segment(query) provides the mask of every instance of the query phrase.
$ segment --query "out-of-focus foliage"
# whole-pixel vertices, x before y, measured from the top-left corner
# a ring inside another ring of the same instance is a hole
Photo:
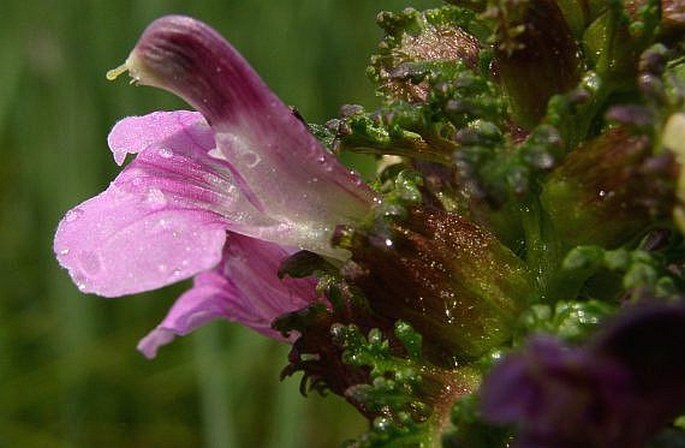
[[[144,26],[158,16],[170,13],[191,14],[211,24],[229,38],[287,103],[294,104],[307,120],[316,122],[335,115],[342,102],[373,103],[372,85],[363,77],[368,57],[381,35],[373,20],[377,10],[437,6],[438,0],[349,0],[153,1],[79,2],[74,0],[34,2],[3,0],[0,13],[0,277],[0,447],[255,447],[321,447],[338,445],[344,437],[361,431],[365,423],[335,399],[299,398],[297,377],[278,388],[278,377],[287,349],[238,327],[217,323],[165,349],[155,361],[147,361],[135,351],[136,341],[157,323],[183,287],[173,287],[157,293],[110,301],[81,295],[52,256],[52,235],[60,215],[72,205],[102,190],[117,172],[104,140],[113,122],[124,116],[183,106],[171,96],[154,90],[107,83],[103,73],[123,61]]]

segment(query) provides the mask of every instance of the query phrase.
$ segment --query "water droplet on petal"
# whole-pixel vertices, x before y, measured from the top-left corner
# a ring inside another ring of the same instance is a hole
[[[385,432],[389,431],[392,425],[392,421],[389,418],[385,417],[378,417],[373,421],[373,425],[376,430],[380,432]]]
[[[197,122],[196,122],[194,126],[195,126],[199,129],[209,129],[210,127],[210,125],[203,119]]]
[[[72,275],[72,278],[77,287],[80,291],[84,291],[87,287],[87,281],[85,277],[80,273],[76,273]]]
[[[70,253],[70,249],[66,248],[65,248],[61,250],[60,249],[59,254],[64,256],[69,254]]]
[[[74,221],[83,215],[84,211],[82,209],[78,208],[74,208],[74,209],[68,211],[65,218],[67,222],[72,222]]]
[[[85,273],[91,276],[95,275],[100,271],[102,267],[99,255],[97,253],[90,251],[84,251],[80,253],[78,257],[81,267]]]
[[[162,157],[167,159],[172,157],[173,155],[174,154],[172,149],[163,147],[159,149],[158,154]]]
[[[207,154],[211,157],[217,159],[227,161],[226,157],[222,151],[215,147],[215,148],[210,149]]]
[[[245,162],[247,166],[247,167],[252,168],[256,167],[260,162],[261,161],[261,157],[255,152],[250,150],[247,150],[241,153],[242,158]]]
[[[147,203],[154,209],[158,209],[162,208],[167,205],[167,200],[163,192],[156,188],[151,188],[148,192],[146,199]]]

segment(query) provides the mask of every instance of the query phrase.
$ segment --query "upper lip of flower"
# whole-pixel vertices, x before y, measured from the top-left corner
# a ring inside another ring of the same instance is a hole
[[[376,198],[375,194],[363,184],[356,173],[351,172],[336,162],[310,133],[308,129],[266,85],[236,50],[215,31],[206,25],[191,18],[180,16],[169,16],[158,19],[147,27],[126,63],[137,82],[163,88],[180,96],[202,113],[214,130],[217,148],[240,175],[269,215],[293,218],[297,222],[310,221],[316,216],[322,228],[365,215]],[[301,194],[301,200],[293,201],[294,192]],[[345,200],[333,200],[342,196]]]

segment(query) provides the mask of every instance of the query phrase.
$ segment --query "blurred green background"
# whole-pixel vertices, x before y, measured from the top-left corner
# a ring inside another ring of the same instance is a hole
[[[340,105],[349,101],[374,106],[373,91],[363,72],[369,56],[381,35],[373,20],[378,10],[433,6],[438,0],[241,0],[57,1],[1,0],[0,11],[0,447],[332,447],[364,430],[366,424],[338,398],[301,397],[298,391],[300,376],[279,383],[279,372],[286,362],[287,347],[225,322],[214,323],[162,350],[156,361],[147,361],[135,351],[136,341],[157,324],[186,283],[153,293],[113,300],[81,295],[55,262],[51,248],[53,232],[60,217],[69,208],[104,189],[117,172],[104,139],[113,123],[123,116],[185,106],[166,93],[128,86],[123,77],[111,84],[105,80],[104,71],[121,64],[147,22],[167,13],[189,13],[213,25],[235,44],[286,103],[295,105],[308,120],[319,122],[336,115]]]

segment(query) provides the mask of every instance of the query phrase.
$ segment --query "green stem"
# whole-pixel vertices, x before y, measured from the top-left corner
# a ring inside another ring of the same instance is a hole
[[[553,274],[557,270],[561,260],[559,243],[550,222],[539,201],[536,197],[524,203],[521,207],[521,213],[526,245],[526,261],[535,279],[538,292],[540,299],[548,299],[550,292],[550,280]]]
[[[193,335],[193,351],[197,377],[205,446],[215,448],[226,448],[237,446],[232,426],[233,418],[229,405],[227,394],[231,389],[228,380],[232,373],[226,369],[225,364],[222,359],[224,355],[220,349],[221,343],[217,326],[210,325]]]

